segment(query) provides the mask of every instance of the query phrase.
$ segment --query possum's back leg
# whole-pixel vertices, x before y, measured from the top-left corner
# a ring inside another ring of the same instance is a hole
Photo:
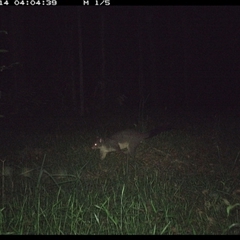
[[[133,157],[135,157],[136,149],[140,142],[141,141],[135,141],[131,143],[130,143],[128,147],[128,154],[132,156]]]

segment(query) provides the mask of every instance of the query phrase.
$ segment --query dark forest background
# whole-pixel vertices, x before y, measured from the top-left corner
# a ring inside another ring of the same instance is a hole
[[[212,234],[239,234],[240,178],[240,108],[240,6],[53,6],[49,7],[29,6],[5,6],[0,2],[0,234],[14,235],[19,234],[122,234]],[[125,154],[136,150],[136,154]],[[129,128],[135,131],[122,131]],[[40,1],[46,4],[52,1]],[[106,158],[100,157],[107,153]]]
[[[226,109],[239,106],[240,47],[240,6],[155,6],[143,7],[137,6],[99,7],[80,6],[36,7],[17,7],[12,6],[0,8],[1,31],[0,40],[0,49],[9,51],[0,53],[0,67],[1,114],[16,114],[43,115],[79,113],[83,115],[91,115],[100,111],[125,109],[136,110],[143,101],[146,108],[161,109],[197,109]]]

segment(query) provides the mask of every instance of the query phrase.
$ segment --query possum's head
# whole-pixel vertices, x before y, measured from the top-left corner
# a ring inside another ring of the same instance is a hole
[[[98,137],[92,147],[92,149],[100,149],[102,146],[104,142],[104,140],[103,139]]]

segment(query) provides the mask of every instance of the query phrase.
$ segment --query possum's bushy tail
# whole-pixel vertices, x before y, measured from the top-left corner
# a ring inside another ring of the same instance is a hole
[[[173,129],[171,126],[167,125],[168,126],[163,126],[156,128],[155,128],[152,130],[148,132],[148,137],[147,135],[146,139],[151,138],[157,135],[158,135],[163,132],[169,131]]]

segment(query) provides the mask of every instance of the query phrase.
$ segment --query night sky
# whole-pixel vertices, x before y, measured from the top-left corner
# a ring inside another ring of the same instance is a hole
[[[152,106],[177,108],[182,106],[216,108],[238,107],[239,103],[240,81],[240,6],[141,6],[112,6],[103,8],[93,7],[59,6],[57,7],[6,7],[0,9],[1,29],[7,31],[7,35],[1,34],[1,49],[6,49],[10,51],[1,55],[1,65],[8,65],[18,61],[20,64],[1,72],[1,90],[3,94],[2,101],[8,101],[14,99],[13,103],[33,104],[32,108],[41,109],[41,104],[47,104],[49,111],[70,107],[72,103],[72,83],[77,93],[76,100],[79,104],[79,76],[83,73],[85,106],[94,112],[94,108],[101,99],[102,59],[103,50],[105,55],[105,72],[106,90],[105,95],[107,103],[117,105],[120,96],[125,96],[125,105],[134,107],[138,105],[141,98],[147,98]],[[83,69],[79,64],[79,47],[80,37],[82,44],[82,53]],[[139,78],[143,84],[142,96],[139,95]],[[104,46],[101,38],[103,30],[102,22],[104,18]],[[81,38],[79,34],[79,21],[81,30]]]

